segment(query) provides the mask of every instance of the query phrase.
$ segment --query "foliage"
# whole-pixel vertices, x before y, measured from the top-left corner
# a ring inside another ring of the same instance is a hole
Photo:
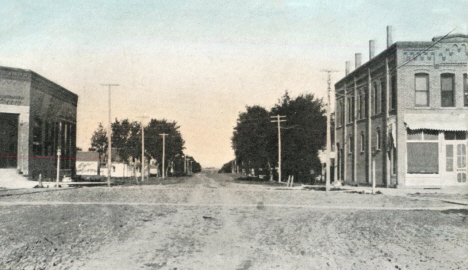
[[[135,121],[131,122],[127,119],[120,121],[117,118],[112,125],[112,145],[113,149],[116,149],[117,153],[121,158],[126,163],[130,157],[141,157],[141,125]]]
[[[262,107],[258,106],[246,107],[246,112],[240,113],[238,120],[237,125],[234,129],[234,133],[232,139],[232,146],[235,150],[236,154],[237,164],[241,164],[245,169],[249,170],[251,168],[258,169],[268,167],[271,162],[271,158],[273,157],[274,137],[273,138],[274,127],[270,122],[270,116],[268,111]]]
[[[182,156],[185,142],[182,138],[179,128],[180,128],[175,121],[169,122],[165,119],[159,120],[155,119],[151,119],[150,123],[145,127],[145,144],[146,154],[156,159],[162,167],[163,143],[163,139],[161,134],[168,134],[165,138],[165,166],[164,170],[167,172],[169,166],[174,159],[178,156]]]
[[[227,163],[223,164],[222,168],[217,172],[219,173],[232,173],[232,166],[234,162],[235,161],[230,161]]]
[[[96,151],[101,154],[105,152],[107,150],[108,142],[107,133],[105,129],[103,128],[102,123],[99,123],[98,127],[94,132],[91,139],[91,146],[90,150]]]
[[[282,175],[286,178],[290,175],[295,175],[295,179],[301,181],[309,178],[311,170],[317,171],[321,169],[318,151],[325,146],[326,138],[326,117],[324,107],[321,99],[316,99],[313,94],[304,94],[292,99],[287,91],[269,112],[260,106],[246,107],[246,112],[240,113],[237,125],[234,129],[232,140],[232,146],[236,156],[237,164],[248,170],[252,168],[257,171],[264,171],[268,167],[277,165],[278,155],[278,138],[277,123],[270,123],[271,116],[281,115],[286,117],[286,122],[281,122],[282,158]]]
[[[185,160],[183,151],[185,142],[179,130],[180,128],[175,121],[170,122],[165,119],[159,120],[155,119],[151,119],[148,125],[144,127],[145,155],[146,159],[154,158],[158,167],[162,170],[163,140],[161,134],[168,134],[165,138],[165,169],[166,175],[169,175],[169,169],[173,167],[173,175],[183,175],[185,167],[184,164]],[[141,141],[142,135],[140,122],[130,121],[128,119],[120,120],[116,119],[111,125],[112,129],[112,147],[122,159],[125,163],[131,158],[141,158],[142,143]],[[92,137],[90,151],[97,151],[101,154],[105,153],[107,149],[107,133],[100,122]],[[192,161],[192,173],[200,172],[202,168],[200,164],[192,157],[187,157],[187,159]]]

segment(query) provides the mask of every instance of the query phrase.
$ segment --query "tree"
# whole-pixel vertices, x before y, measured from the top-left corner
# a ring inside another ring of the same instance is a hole
[[[94,132],[91,139],[91,146],[90,150],[95,151],[97,151],[101,156],[107,149],[108,143],[108,139],[106,130],[103,128],[102,123],[99,123],[98,127]]]
[[[274,136],[274,128],[270,122],[270,115],[268,111],[262,107],[258,106],[246,106],[246,112],[240,113],[232,138],[232,146],[235,151],[237,162],[239,164],[248,171],[253,168],[255,170],[255,174],[258,174],[259,169],[265,169],[271,167]]]
[[[123,162],[127,163],[130,157],[137,157],[141,156],[141,127],[139,123],[135,121],[131,122],[127,119],[120,121],[116,118],[113,124],[112,122],[112,144],[117,153],[121,158]]]
[[[294,99],[290,97],[288,91],[284,95],[272,109],[273,116],[278,114],[286,116],[287,122],[283,123],[282,134],[282,165],[283,175],[295,175],[295,179],[302,178],[303,181],[307,181],[306,176],[310,176],[310,170],[321,171],[320,161],[318,157],[318,150],[323,149],[326,142],[326,117],[323,103],[321,99],[316,99],[313,94],[303,94]]]
[[[149,123],[145,128],[145,152],[151,157],[156,158],[158,166],[162,166],[163,140],[162,136],[159,134],[169,134],[165,138],[165,168],[160,168],[166,171],[166,176],[171,163],[179,156],[182,156],[185,142],[182,138],[179,128],[180,128],[175,121],[169,122],[165,119],[159,120],[155,119],[151,119]]]
[[[234,161],[235,160],[232,160],[227,163],[223,164],[222,168],[217,172],[219,173],[232,173],[232,168]]]

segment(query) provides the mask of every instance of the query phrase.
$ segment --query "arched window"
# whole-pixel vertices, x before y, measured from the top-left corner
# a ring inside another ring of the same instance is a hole
[[[415,106],[420,106],[422,107],[429,106],[429,75],[425,73],[419,73],[415,75]]]
[[[445,74],[441,74],[441,106],[444,107],[451,107],[455,106],[454,91],[455,87],[455,78],[454,74],[446,73]]]

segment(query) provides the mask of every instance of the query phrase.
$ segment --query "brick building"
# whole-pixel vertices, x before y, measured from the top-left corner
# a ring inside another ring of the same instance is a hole
[[[434,38],[429,42],[392,42],[391,27],[387,29],[387,48],[375,57],[375,42],[371,40],[369,44],[369,61],[361,65],[361,54],[355,55],[355,70],[350,72],[350,62],[346,63],[346,76],[335,84],[336,124],[335,131],[337,158],[335,169],[335,180],[341,180],[348,184],[371,184],[374,178],[377,186],[398,187],[435,187],[457,185],[466,185],[467,171],[466,156],[468,121],[468,90],[467,67],[468,52],[467,47],[468,35],[457,34]]]
[[[0,170],[16,170],[25,176],[36,179],[40,173],[45,178],[55,178],[57,162],[57,151],[59,147],[62,153],[61,168],[64,173],[74,174],[76,150],[76,121],[78,96],[71,92],[32,71],[6,67],[0,67]]]

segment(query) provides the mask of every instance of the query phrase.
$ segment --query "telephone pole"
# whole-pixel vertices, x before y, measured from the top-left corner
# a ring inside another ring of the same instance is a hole
[[[331,144],[331,135],[330,133],[331,123],[330,119],[331,115],[330,96],[331,90],[331,73],[334,72],[339,72],[336,70],[329,70],[325,69],[320,71],[328,73],[327,74],[327,81],[328,85],[327,94],[327,135],[326,147],[327,151],[326,160],[326,191],[328,192],[330,189],[330,176],[331,168],[330,170],[331,162],[330,158]]]
[[[162,178],[165,179],[165,150],[165,137],[169,135],[167,134],[163,133],[158,135],[162,136],[163,140],[163,147],[162,164]]]
[[[112,167],[111,152],[112,145],[111,138],[112,134],[111,121],[111,87],[114,86],[119,86],[119,84],[101,84],[101,86],[107,86],[108,88],[108,112],[109,114],[108,118],[109,122],[108,131],[108,174],[107,183],[108,187],[110,187],[111,171]]]
[[[142,182],[144,182],[144,178],[145,162],[144,154],[145,150],[144,139],[144,129],[143,120],[150,117],[148,117],[144,115],[139,117],[137,117],[141,119],[140,121],[142,136],[142,145],[141,162],[142,165],[141,170],[141,176]]]
[[[270,117],[272,118],[271,122],[276,123],[277,123],[278,133],[278,182],[281,182],[282,177],[281,172],[281,131],[281,127],[280,123],[282,122],[286,122],[286,116],[282,116],[278,114],[279,115],[273,116]],[[272,120],[275,119],[277,120]]]

